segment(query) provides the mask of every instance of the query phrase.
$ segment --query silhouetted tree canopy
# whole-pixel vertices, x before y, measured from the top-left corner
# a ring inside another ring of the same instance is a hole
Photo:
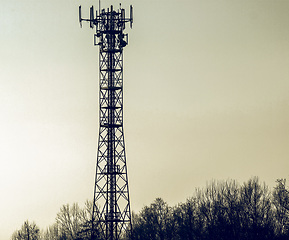
[[[259,178],[255,177],[240,185],[240,184],[233,180],[215,182],[214,180],[204,188],[196,190],[192,197],[188,198],[184,203],[180,203],[175,206],[171,207],[162,198],[156,198],[154,202],[149,205],[144,207],[139,213],[132,213],[132,230],[130,236],[124,235],[123,240],[226,240],[289,240],[289,193],[285,179],[280,179],[276,181],[276,187],[271,191],[264,183],[260,183]],[[44,231],[40,232],[36,224],[25,221],[20,230],[15,231],[12,236],[12,240],[39,240],[80,240],[91,239],[92,202],[87,201],[83,209],[76,203],[71,206],[67,204],[62,206],[57,214],[55,222]],[[97,236],[97,227],[95,230],[95,236]]]
[[[289,215],[288,207],[289,199],[288,191],[285,185],[286,180],[277,180],[277,185],[272,194],[266,185],[259,182],[258,178],[255,177],[240,185],[235,181],[211,182],[206,188],[196,190],[194,196],[188,199],[185,203],[181,203],[174,207],[170,207],[162,199],[158,198],[149,206],[144,207],[139,214],[133,214],[133,239],[140,239],[144,240],[148,239],[185,240],[233,240],[274,240],[289,239],[288,229],[289,225],[288,219]]]

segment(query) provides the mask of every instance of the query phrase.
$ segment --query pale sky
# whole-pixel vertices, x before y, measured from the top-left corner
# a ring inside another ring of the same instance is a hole
[[[131,203],[132,209],[137,212],[144,206],[149,204],[157,197],[161,197],[171,205],[184,201],[194,193],[195,188],[204,186],[213,179],[219,180],[236,179],[241,183],[253,176],[258,176],[272,188],[278,178],[289,178],[289,0],[122,0],[122,6],[128,10],[131,3],[134,7],[134,25],[131,31],[128,27],[129,44],[124,51],[124,124]],[[2,0],[0,11],[0,55],[0,157],[1,161],[0,176],[0,240],[9,239],[14,230],[19,229],[25,220],[34,221],[43,229],[54,222],[57,213],[63,204],[77,202],[82,206],[86,200],[93,197],[98,129],[98,48],[93,46],[93,32],[85,22],[81,30],[78,21],[78,6],[82,4],[83,16],[88,16],[91,4],[98,6],[98,1],[86,0]],[[102,6],[107,7],[112,3],[118,8],[120,0],[102,1]]]

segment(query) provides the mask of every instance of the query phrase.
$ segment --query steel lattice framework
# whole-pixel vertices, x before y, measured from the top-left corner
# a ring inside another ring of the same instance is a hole
[[[128,35],[123,33],[126,23],[130,21],[131,27],[133,22],[132,15],[132,5],[130,8],[130,18],[125,18],[125,11],[122,7],[116,11],[112,7],[96,12],[95,18],[93,7],[90,8],[90,19],[81,19],[81,7],[80,5],[79,10],[80,23],[83,21],[89,21],[91,29],[96,25],[96,31],[94,43],[99,46],[99,125],[99,132],[96,173],[94,195],[92,221],[92,239],[105,239],[114,240],[121,239],[128,234],[131,228],[131,217],[129,193],[127,170],[125,148],[123,124],[123,48],[127,45]]]

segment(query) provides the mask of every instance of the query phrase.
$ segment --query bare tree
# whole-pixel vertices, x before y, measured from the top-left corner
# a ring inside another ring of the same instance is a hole
[[[243,232],[244,234],[243,238],[255,240],[262,239],[272,239],[274,229],[273,208],[272,210],[271,196],[270,192],[265,184],[260,184],[259,180],[256,176],[247,182],[242,185],[241,190],[241,202],[243,206],[242,216],[242,220]]]
[[[34,222],[30,223],[28,222],[30,221],[26,220],[23,225],[22,225],[20,230],[16,230],[12,235],[11,239],[14,240],[39,240],[40,238],[40,232],[39,228]]]
[[[201,215],[199,209],[199,201],[200,200],[195,197],[194,197],[187,199],[186,203],[181,203],[177,205],[177,206],[173,208],[173,216],[175,224],[175,235],[174,239],[181,240],[189,240],[202,239],[200,238],[204,230],[204,220]]]
[[[64,237],[65,239],[70,240],[76,239],[76,237],[78,233],[81,229],[82,222],[81,221],[81,215],[82,215],[81,211],[82,211],[77,203],[75,203],[71,206],[68,204],[62,206],[59,213],[57,213],[56,222],[60,236]]]
[[[275,207],[276,230],[276,234],[281,236],[286,235],[289,237],[289,192],[287,188],[286,187],[286,179],[278,179],[277,182],[277,186],[274,188],[273,193],[273,203]]]
[[[274,190],[273,193],[274,198],[280,205],[282,207],[288,211],[289,211],[289,192],[287,188],[286,187],[286,179],[278,179],[277,181],[277,185]]]
[[[76,202],[71,206],[68,204],[62,206],[57,214],[56,218],[56,222],[47,228],[42,235],[44,240],[63,240],[61,239],[70,240],[82,240],[91,239],[92,229],[92,201],[86,201],[84,208],[80,208]],[[98,232],[97,230],[96,221],[94,230],[96,237]]]
[[[59,228],[57,223],[52,224],[54,225],[49,226],[46,230],[47,231],[43,231],[42,236],[43,240],[56,240],[61,239],[61,236]]]
[[[172,209],[168,205],[168,204],[162,200],[164,199],[158,198],[149,206],[145,206],[142,210],[138,215],[133,214],[133,239],[149,240],[153,239],[158,240],[162,240],[166,239],[167,240],[172,239],[172,233],[174,232],[172,218]]]

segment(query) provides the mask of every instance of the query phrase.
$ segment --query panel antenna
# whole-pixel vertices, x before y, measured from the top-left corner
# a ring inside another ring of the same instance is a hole
[[[134,6],[130,5],[130,28],[132,28],[133,20],[133,7]]]
[[[81,6],[79,6],[79,20],[80,26],[82,29],[82,24],[81,11]]]
[[[94,28],[94,8],[93,5],[90,9],[90,28]]]

